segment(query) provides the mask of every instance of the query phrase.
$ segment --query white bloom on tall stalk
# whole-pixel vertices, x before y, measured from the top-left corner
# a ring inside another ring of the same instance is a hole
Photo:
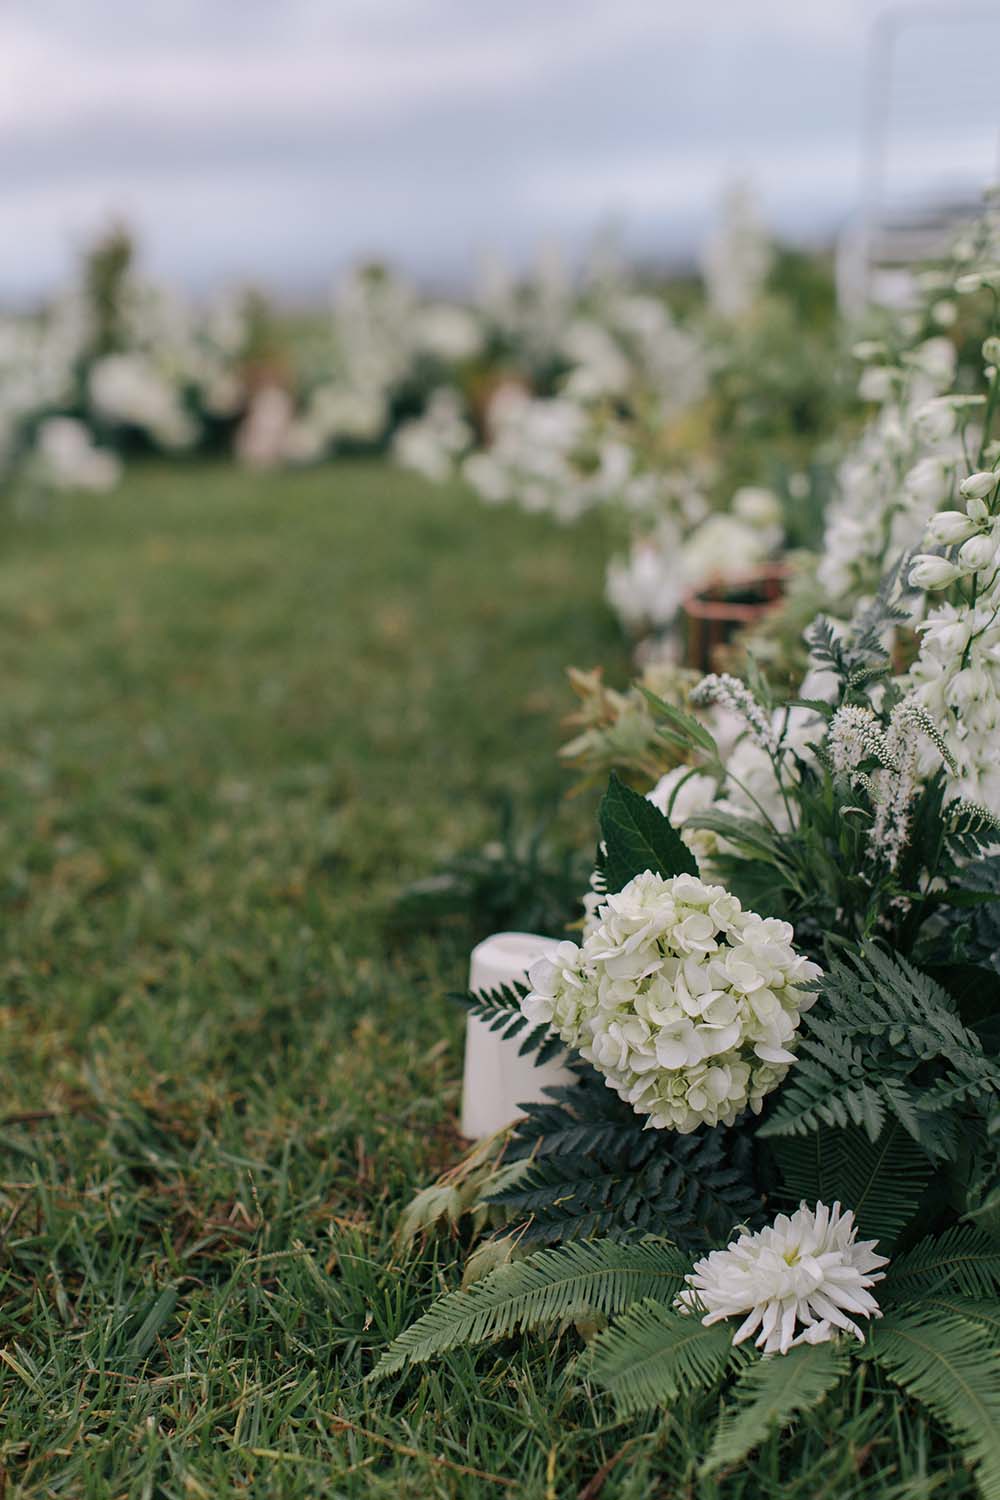
[[[953,383],[957,356],[949,339],[933,338],[907,352],[900,369],[875,366],[878,376],[865,381],[865,393],[884,402],[838,469],[836,493],[829,507],[818,578],[824,589],[846,615],[862,593],[874,590],[888,560],[917,546],[930,513],[950,499],[964,457],[953,404],[935,407],[933,403]],[[875,344],[857,347],[856,356],[879,360],[884,352]]]
[[[915,697],[947,744],[953,757],[948,787],[949,798],[982,805],[996,817],[1000,812],[1000,763],[995,752],[1000,724],[1000,517],[991,513],[986,496],[995,504],[999,474],[983,470],[970,475],[959,488],[966,499],[965,517],[958,511],[942,512],[929,521],[927,540],[932,543],[951,538],[950,557],[916,557],[910,573],[911,586],[937,588],[946,568],[964,597],[932,609],[920,626],[921,648],[909,674]],[[942,571],[934,574],[929,564],[937,564]]]
[[[667,879],[648,870],[603,899],[582,948],[567,942],[529,971],[531,990],[521,1005],[532,1024],[546,1024],[603,1073],[607,1084],[653,1127],[688,1133],[703,1125],[731,1124],[747,1107],[759,1113],[764,1099],[787,1074],[801,1012],[814,1002],[808,986],[820,973],[819,967],[795,951],[791,925],[746,911],[729,891],[686,874]]]
[[[716,1250],[697,1262],[676,1302],[682,1310],[701,1314],[706,1327],[728,1318],[743,1317],[733,1337],[734,1346],[756,1334],[755,1344],[766,1355],[785,1352],[799,1344],[825,1342],[846,1331],[864,1343],[864,1335],[855,1318],[878,1318],[882,1314],[870,1288],[883,1278],[888,1258],[874,1253],[877,1240],[857,1242],[854,1215],[835,1202],[832,1209],[820,1202],[813,1210],[804,1204],[791,1216],[780,1214],[773,1224],[756,1233],[744,1232],[724,1250]]]
[[[760,296],[773,261],[774,252],[760,217],[754,195],[745,184],[733,184],[724,197],[718,223],[707,238],[701,258],[701,269],[705,282],[709,307],[722,318],[732,320],[745,317]]]

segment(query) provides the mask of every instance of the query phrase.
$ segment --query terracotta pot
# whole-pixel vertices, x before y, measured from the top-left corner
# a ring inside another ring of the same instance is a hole
[[[685,662],[692,669],[706,673],[716,669],[716,657],[738,632],[745,630],[774,609],[783,597],[789,572],[784,564],[774,563],[740,576],[715,579],[690,592],[684,599],[681,612],[685,623]]]

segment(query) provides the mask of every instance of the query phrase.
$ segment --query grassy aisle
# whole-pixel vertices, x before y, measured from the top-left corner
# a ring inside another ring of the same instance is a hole
[[[829,1414],[806,1433],[793,1484],[779,1443],[720,1487],[687,1483],[703,1442],[697,1419],[617,1424],[609,1407],[580,1396],[554,1337],[514,1362],[509,1348],[453,1357],[376,1395],[360,1383],[372,1357],[453,1276],[447,1243],[398,1257],[390,1236],[400,1204],[454,1156],[460,1025],[442,995],[462,980],[463,943],[391,935],[384,917],[399,883],[492,829],[491,795],[563,786],[553,757],[566,661],[625,663],[600,599],[603,545],[596,526],[565,531],[372,466],[287,478],[251,478],[213,467],[136,472],[115,499],[62,501],[46,516],[8,527],[0,579],[3,990],[0,999],[0,1317],[0,1495],[114,1497],[338,1496],[644,1500],[648,1496],[920,1496],[924,1454],[913,1444],[905,1475],[892,1462],[888,1412],[864,1404]],[[965,1493],[946,1479],[934,1496]]]
[[[493,794],[562,784],[553,760],[566,661],[615,657],[613,628],[600,607],[601,544],[596,531],[561,532],[513,513],[486,514],[468,495],[361,465],[293,478],[250,478],[222,468],[140,472],[115,499],[63,501],[47,516],[9,528],[0,579],[3,986],[0,1028],[3,1067],[0,1300],[7,1363],[0,1365],[0,1459],[15,1493],[314,1493],[320,1477],[367,1494],[386,1455],[335,1428],[337,1413],[374,1421],[357,1389],[361,1352],[411,1312],[387,1240],[400,1202],[452,1156],[461,1026],[442,995],[461,981],[460,947],[387,937],[383,914],[401,881],[494,826]],[[412,1473],[412,1494],[426,1493],[436,1468],[400,1457],[383,1480],[388,1495]]]

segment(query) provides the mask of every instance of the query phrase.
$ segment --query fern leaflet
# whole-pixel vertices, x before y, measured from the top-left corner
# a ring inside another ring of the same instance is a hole
[[[985,1500],[1000,1500],[1000,1367],[995,1342],[985,1337],[965,1318],[946,1318],[918,1309],[906,1309],[886,1315],[871,1341],[874,1359],[896,1383],[925,1406],[948,1428],[966,1460],[977,1467],[976,1478]]]
[[[709,1452],[702,1466],[702,1474],[710,1474],[723,1467],[738,1463],[776,1428],[784,1428],[798,1412],[817,1406],[848,1370],[848,1360],[839,1340],[815,1345],[804,1344],[790,1350],[787,1354],[762,1358],[747,1366],[740,1374],[733,1391],[734,1404],[724,1409]]]
[[[680,1395],[718,1385],[728,1370],[751,1357],[732,1344],[732,1328],[724,1323],[706,1327],[696,1318],[679,1312],[659,1301],[646,1300],[635,1306],[593,1342],[589,1369],[595,1381],[610,1392],[623,1415],[671,1402]]]
[[[643,1297],[658,1295],[669,1299],[681,1287],[690,1260],[664,1241],[646,1240],[628,1243],[601,1241],[539,1251],[523,1260],[502,1266],[467,1290],[448,1292],[390,1345],[369,1378],[379,1378],[412,1363],[420,1363],[458,1346],[467,1346],[502,1337],[516,1331],[588,1313],[611,1315]]]

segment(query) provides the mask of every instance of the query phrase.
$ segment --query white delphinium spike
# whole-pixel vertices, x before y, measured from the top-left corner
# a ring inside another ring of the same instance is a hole
[[[951,512],[932,519],[927,533],[932,538],[943,529],[955,531],[956,557],[933,560],[964,579],[960,598],[931,610],[918,628],[922,638],[919,654],[909,673],[915,698],[950,747],[948,797],[984,805],[994,816],[1000,813],[1000,772],[994,748],[1000,723],[1000,516],[997,512],[999,473],[984,469],[970,475],[959,487],[966,498],[966,514],[976,533],[959,543]],[[916,567],[910,581],[924,587],[936,587],[927,570]],[[991,446],[984,453],[985,462],[996,462]]]
[[[825,1342],[846,1331],[864,1343],[864,1334],[855,1319],[882,1316],[869,1288],[882,1279],[888,1259],[874,1253],[877,1240],[857,1242],[854,1213],[818,1203],[814,1210],[803,1203],[793,1215],[778,1215],[773,1224],[756,1233],[744,1232],[724,1250],[716,1250],[697,1262],[675,1304],[682,1310],[701,1314],[706,1327],[727,1318],[743,1317],[732,1339],[735,1346],[756,1333],[755,1345],[765,1354],[784,1353],[798,1344]]]

